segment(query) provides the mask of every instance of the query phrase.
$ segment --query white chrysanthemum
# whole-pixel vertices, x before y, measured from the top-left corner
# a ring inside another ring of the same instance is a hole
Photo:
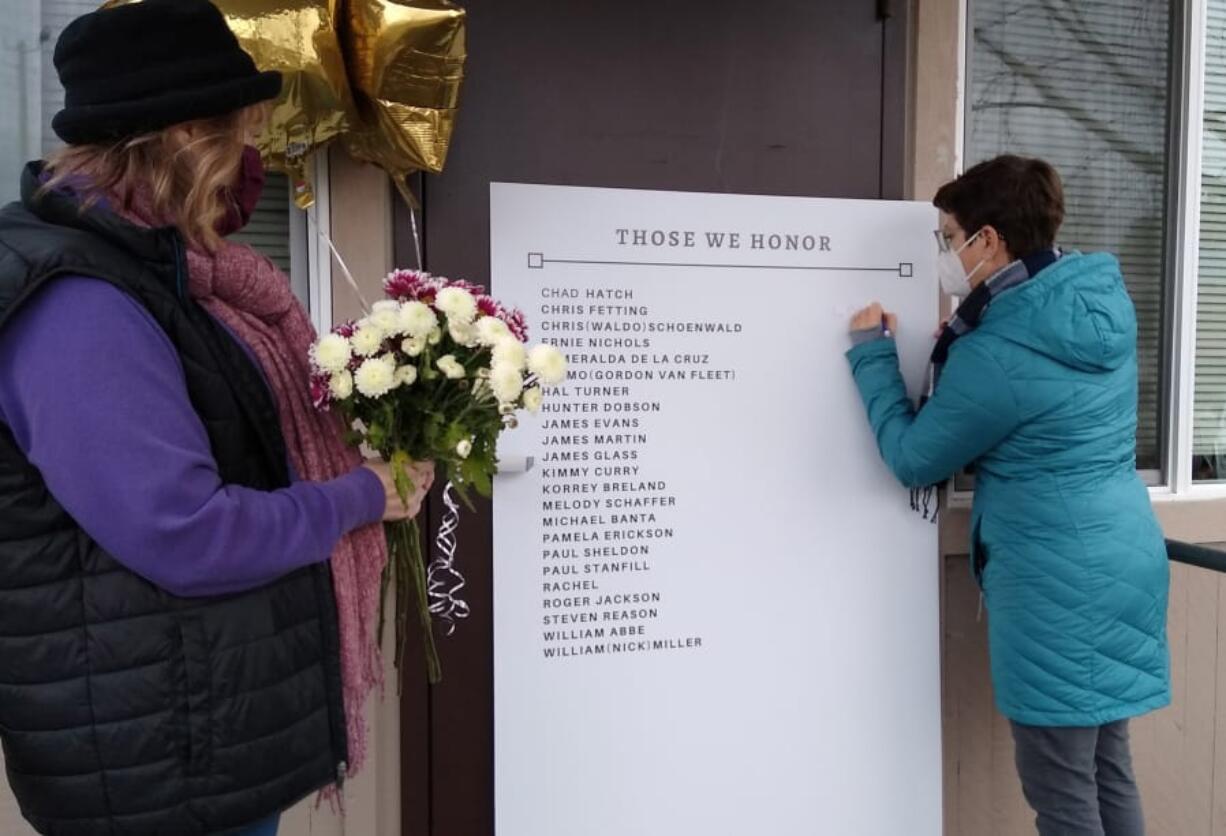
[[[410,357],[418,357],[426,347],[426,339],[423,335],[416,337],[408,337],[401,342],[401,351]]]
[[[385,338],[384,333],[373,323],[368,320],[363,320],[350,339],[354,354],[363,357],[368,357],[378,352]]]
[[[347,370],[343,370],[331,376],[329,383],[329,390],[332,397],[338,400],[345,400],[352,396],[354,388],[354,382],[352,374]]]
[[[543,393],[541,388],[537,386],[533,386],[524,391],[523,396],[523,405],[530,413],[535,414],[539,412],[543,401]]]
[[[442,337],[442,332],[440,328],[436,326],[430,332],[427,336],[427,341],[429,345],[434,346],[440,344]]]
[[[529,370],[539,378],[544,385],[557,385],[565,379],[567,366],[566,360],[563,354],[554,346],[542,344],[534,347],[528,355],[527,363]]]
[[[364,361],[358,368],[354,375],[354,385],[359,393],[369,398],[378,398],[387,394],[394,387],[394,368],[382,358],[373,358]]]
[[[411,365],[397,367],[394,374],[394,386],[398,387],[411,385],[416,382],[418,375],[418,371],[416,367]]]
[[[466,373],[464,367],[454,356],[449,354],[439,358],[436,362],[437,367],[448,379],[461,379],[465,377]]]
[[[473,446],[471,440],[465,439],[457,443],[456,450],[457,455],[462,459],[466,459],[471,453]]]
[[[448,327],[449,333],[453,340],[458,344],[465,347],[472,347],[476,346],[478,342],[476,330],[473,324],[453,320],[449,320]]]
[[[512,366],[496,364],[491,370],[490,385],[493,392],[498,401],[503,404],[510,404],[516,401],[523,390],[523,379],[522,372]]]
[[[486,346],[494,346],[502,339],[514,339],[507,325],[499,318],[491,316],[483,316],[477,320],[476,325],[477,338],[480,344]]]
[[[394,303],[395,307],[379,307],[383,302],[376,303],[371,313],[367,318],[370,324],[379,329],[385,338],[403,333],[399,313],[399,306]]]
[[[399,309],[399,325],[401,332],[411,337],[427,337],[438,325],[438,318],[432,309],[427,305],[419,301],[410,301],[402,304]]]
[[[469,292],[461,288],[447,287],[438,292],[434,303],[436,308],[447,316],[449,321],[457,321],[471,324],[477,313],[477,305],[475,297]]]
[[[331,333],[321,337],[312,349],[311,358],[317,368],[330,374],[334,374],[346,368],[352,356],[352,347],[349,340],[339,334]]]
[[[511,367],[521,373],[527,361],[527,352],[523,343],[513,337],[509,337],[496,343],[492,349],[491,358],[494,365]]]

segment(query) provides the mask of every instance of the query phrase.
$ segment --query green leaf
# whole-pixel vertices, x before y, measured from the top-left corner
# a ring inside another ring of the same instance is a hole
[[[467,510],[470,512],[475,512],[475,506],[473,502],[466,482],[461,478],[456,477],[450,480],[454,490]]]
[[[392,455],[389,463],[391,467],[394,483],[398,494],[402,502],[407,503],[415,488],[407,469],[412,460],[404,450],[397,450]]]
[[[367,427],[366,442],[373,448],[377,450],[383,448],[387,439],[387,432],[384,426],[376,421],[372,421]]]
[[[460,473],[464,481],[469,484],[482,496],[489,498],[492,494],[492,474],[486,463],[476,459],[470,458],[461,464]]]
[[[458,422],[453,421],[448,426],[442,440],[442,444],[443,450],[450,454],[454,455],[457,447],[461,441],[468,440],[472,437],[468,429]]]

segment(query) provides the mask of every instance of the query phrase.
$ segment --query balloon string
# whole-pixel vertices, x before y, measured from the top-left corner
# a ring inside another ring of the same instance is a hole
[[[409,208],[412,230],[412,234],[415,250],[417,268],[420,272],[423,268],[421,248],[416,218],[416,213],[411,205]]]
[[[416,259],[416,266],[418,270],[424,270],[421,243],[416,216],[416,212],[420,205],[407,183],[407,176],[393,176],[393,180],[400,195],[409,211],[413,241]]]
[[[319,238],[326,243],[333,257],[339,266],[346,281],[357,297],[364,313],[369,313],[371,308],[363,293],[333,241],[314,220],[314,212],[308,211],[307,216],[308,222]]]

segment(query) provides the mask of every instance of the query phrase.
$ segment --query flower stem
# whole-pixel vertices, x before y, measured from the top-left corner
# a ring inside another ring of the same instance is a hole
[[[384,573],[382,586],[385,596],[388,585],[394,586],[396,593],[395,630],[395,668],[401,672],[410,618],[410,608],[416,609],[421,633],[426,664],[427,681],[436,685],[441,679],[441,669],[434,640],[427,588],[427,578],[422,549],[420,532],[416,519],[386,524],[385,529],[389,550],[389,561]],[[381,602],[379,626],[381,636],[386,617]]]

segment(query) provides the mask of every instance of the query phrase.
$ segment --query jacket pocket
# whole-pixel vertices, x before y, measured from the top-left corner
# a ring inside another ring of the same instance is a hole
[[[982,516],[976,517],[973,524],[971,540],[972,569],[975,580],[980,589],[984,590],[984,578],[989,558],[988,550],[982,541],[981,532]]]
[[[179,626],[184,676],[184,699],[186,710],[187,771],[189,775],[207,774],[211,764],[212,714],[210,661],[206,638],[199,616],[189,611],[179,615]]]

